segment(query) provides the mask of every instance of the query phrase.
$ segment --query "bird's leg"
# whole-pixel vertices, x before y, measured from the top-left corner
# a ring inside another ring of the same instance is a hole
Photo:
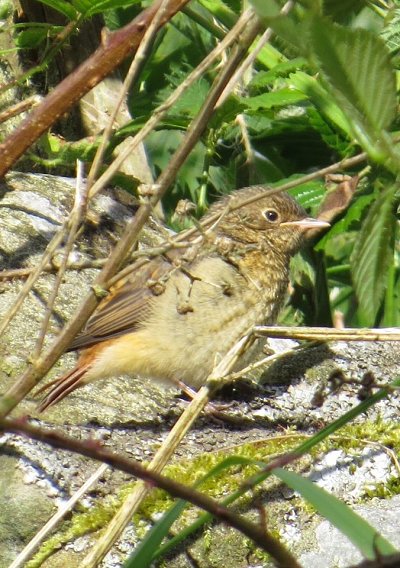
[[[218,415],[225,410],[229,409],[233,404],[233,402],[223,404],[219,404],[208,402],[204,410],[208,414],[219,417]],[[192,401],[197,393],[196,391],[181,381],[177,380],[176,383],[183,393],[187,395]]]

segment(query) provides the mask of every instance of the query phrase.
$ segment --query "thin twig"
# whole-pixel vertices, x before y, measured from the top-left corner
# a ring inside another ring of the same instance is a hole
[[[68,261],[66,267],[69,270],[83,270],[93,268],[98,269],[103,267],[107,259],[105,258],[98,259],[90,259],[79,261]],[[0,281],[4,281],[18,279],[24,279],[30,276],[35,269],[33,266],[25,268],[5,270],[0,272]],[[42,272],[53,273],[58,271],[59,267],[55,261],[51,262],[42,267]]]
[[[0,113],[0,124],[5,122],[11,118],[20,114],[21,114],[39,103],[43,99],[38,95],[34,95],[30,97],[9,107]]]
[[[42,322],[40,332],[31,357],[34,361],[40,355],[48,328],[50,319],[54,306],[67,266],[69,255],[73,248],[80,225],[82,219],[86,211],[88,190],[83,181],[83,163],[78,160],[77,167],[75,202],[69,218],[69,232],[66,244],[63,250],[62,260],[58,270],[54,285],[47,303],[46,310]]]
[[[103,133],[101,141],[91,166],[87,180],[87,185],[90,190],[98,173],[113,129],[114,123],[120,108],[123,103],[132,84],[136,79],[142,64],[166,13],[170,0],[162,0],[160,5],[145,34],[136,52],[127,74],[125,78],[117,100],[115,104],[107,125]]]
[[[252,66],[263,48],[270,40],[274,32],[273,32],[272,28],[267,28],[258,40],[255,46],[241,64],[232,77],[217,103],[217,108],[222,105],[237,86],[239,82],[247,70]],[[286,15],[290,12],[294,5],[293,0],[288,0],[284,5],[280,11],[281,15]]]
[[[253,372],[259,368],[264,367],[273,363],[292,354],[301,350],[305,350],[320,344],[320,342],[316,341],[305,344],[300,344],[284,350],[278,353],[273,353],[258,361],[252,363],[237,372],[231,373],[224,379],[228,382],[234,381]]]
[[[332,341],[400,341],[400,333],[398,328],[381,328],[371,329],[349,328],[339,329],[319,327],[297,327],[275,326],[258,326],[253,329],[256,336],[262,336],[317,341],[321,342]]]
[[[103,463],[71,497],[49,520],[38,532],[34,537],[18,555],[9,567],[10,568],[19,568],[25,565],[25,562],[30,558],[41,543],[47,536],[57,525],[73,508],[87,491],[102,477],[109,467],[107,464]]]

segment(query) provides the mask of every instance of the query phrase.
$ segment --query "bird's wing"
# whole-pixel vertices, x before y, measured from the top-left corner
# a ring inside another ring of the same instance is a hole
[[[148,262],[137,270],[132,272],[131,276],[116,284],[91,317],[82,333],[76,337],[68,350],[82,349],[117,336],[134,331],[145,317],[149,310],[151,301],[156,295],[162,293],[162,284],[163,278],[167,277],[174,265],[163,257],[159,257]]]

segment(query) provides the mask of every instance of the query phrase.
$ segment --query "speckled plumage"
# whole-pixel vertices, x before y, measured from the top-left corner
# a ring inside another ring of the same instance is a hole
[[[255,325],[274,323],[285,296],[288,283],[290,258],[301,246],[305,229],[322,224],[306,217],[305,211],[287,194],[274,194],[232,210],[237,205],[266,191],[260,185],[239,190],[217,202],[210,210],[209,215],[221,214],[219,220],[200,244],[194,242],[188,249],[176,250],[167,255],[153,259],[115,286],[90,319],[83,333],[73,342],[71,349],[82,350],[76,368],[55,382],[40,406],[40,411],[57,402],[76,388],[100,378],[125,374],[133,374],[164,381],[183,382],[188,385],[198,387],[203,384],[213,367],[241,337]]]

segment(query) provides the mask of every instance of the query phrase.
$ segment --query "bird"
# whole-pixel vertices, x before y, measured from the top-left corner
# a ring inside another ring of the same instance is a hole
[[[173,249],[154,258],[136,262],[129,274],[114,285],[89,319],[83,331],[75,338],[68,351],[79,351],[79,357],[73,369],[40,390],[50,389],[38,406],[40,413],[56,404],[74,390],[98,379],[121,375],[132,375],[175,385],[183,384],[195,389],[203,385],[213,368],[236,343],[256,325],[270,325],[275,323],[286,296],[289,280],[289,266],[291,257],[301,249],[307,230],[330,226],[329,223],[308,216],[305,210],[288,194],[267,192],[264,186],[252,186],[236,190],[216,201],[202,219],[203,235],[190,238],[187,247]],[[236,371],[244,366],[245,356],[239,361]]]

